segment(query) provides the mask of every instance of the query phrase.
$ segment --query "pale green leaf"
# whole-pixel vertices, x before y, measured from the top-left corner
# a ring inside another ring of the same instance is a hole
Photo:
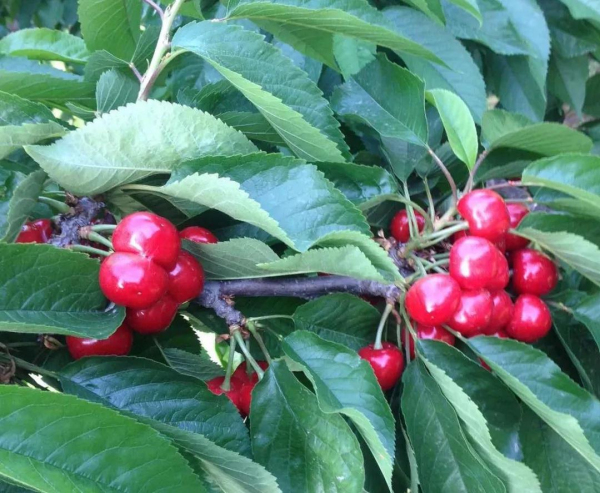
[[[96,86],[96,93],[97,109],[100,114],[109,112],[119,107],[136,101],[139,90],[139,85],[134,79],[123,74],[113,69],[102,74]]]
[[[28,218],[31,212],[36,205],[39,196],[42,192],[46,176],[43,171],[36,171],[28,175],[24,175],[18,172],[12,172],[0,169],[0,181],[3,194],[2,201],[0,201],[0,241],[11,242],[16,239],[22,226]]]
[[[588,19],[593,21],[600,22],[600,6],[597,1],[593,0],[559,0],[568,7],[571,14],[575,19]]]
[[[44,28],[32,28],[28,29],[22,29],[12,33],[0,40],[0,53],[13,56],[22,56],[31,59],[49,61],[61,61],[69,63],[85,63],[89,55],[84,42],[81,38],[77,37],[66,32]]]

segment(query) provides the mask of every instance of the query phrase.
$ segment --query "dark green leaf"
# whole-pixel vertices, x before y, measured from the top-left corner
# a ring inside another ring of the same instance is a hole
[[[180,373],[194,377],[204,381],[209,380],[216,377],[225,375],[225,370],[210,359],[205,352],[199,355],[175,348],[166,348],[162,351],[168,364],[174,369]]]
[[[581,117],[584,103],[586,95],[585,90],[589,71],[588,67],[589,63],[587,55],[570,58],[564,58],[557,55],[553,55],[550,60],[548,79],[548,90],[562,101],[570,106]]]
[[[596,74],[587,80],[585,91],[586,96],[585,99],[583,110],[584,113],[595,117],[600,117],[600,74]]]
[[[241,112],[234,112],[232,111],[218,114],[218,118],[228,125],[243,133],[248,138],[253,140],[260,141],[275,145],[287,146],[287,144],[275,130],[269,122],[261,113]]]
[[[599,349],[600,347],[600,294],[592,294],[587,297],[573,309],[573,317],[582,323],[587,327],[594,339]]]
[[[563,3],[568,7],[571,14],[575,19],[587,19],[592,20],[597,22],[600,21],[600,7],[597,3],[590,0],[559,0]]]
[[[251,409],[251,425],[252,447],[255,459],[276,477],[282,491],[330,491],[361,492],[364,480],[363,460],[358,441],[342,417],[335,414],[326,414],[320,410],[315,396],[296,380],[283,361],[274,361],[254,390]]]
[[[119,107],[136,101],[139,89],[139,85],[134,79],[123,74],[113,69],[102,74],[96,86],[96,94],[97,108],[99,113],[106,113]]]
[[[52,60],[75,63],[86,63],[89,54],[82,39],[66,32],[44,28],[34,28],[30,29],[24,29],[14,32],[0,40],[0,53],[13,56],[22,56],[30,59],[51,61]]]

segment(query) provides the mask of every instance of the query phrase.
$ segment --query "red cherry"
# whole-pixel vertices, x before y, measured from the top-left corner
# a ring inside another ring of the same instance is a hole
[[[491,293],[493,306],[489,324],[483,328],[483,334],[491,335],[505,328],[511,320],[513,312],[513,304],[511,299],[507,292],[503,290],[499,290]]]
[[[182,230],[179,234],[180,238],[189,240],[197,243],[210,244],[218,243],[218,240],[214,234],[207,229],[201,227],[195,226],[191,226]]]
[[[508,262],[505,256],[496,248],[496,269],[495,276],[488,283],[486,287],[491,291],[502,290],[508,286],[510,279],[509,267]]]
[[[405,306],[411,318],[421,324],[430,326],[441,325],[451,318],[459,303],[461,292],[459,285],[452,277],[444,274],[432,274],[418,280],[416,283],[411,286],[406,295],[405,302]]]
[[[168,284],[168,276],[164,269],[153,262],[136,254],[116,252],[110,255],[100,265],[99,279],[101,290],[109,300],[119,305],[137,309],[148,308],[154,304],[166,293]]]
[[[416,329],[418,339],[423,340],[437,340],[448,344],[454,346],[455,342],[455,336],[442,327],[438,326],[426,326],[418,323]],[[403,333],[404,337],[404,344],[409,344],[409,350],[411,359],[414,359],[415,353],[414,341],[409,332],[405,330]]]
[[[78,359],[88,356],[102,356],[113,355],[117,356],[126,355],[130,352],[133,342],[133,333],[126,323],[124,323],[117,328],[115,332],[105,339],[80,338],[71,336],[66,336],[66,341],[69,352],[74,359]]]
[[[168,328],[175,317],[179,304],[168,294],[166,294],[150,307],[143,309],[134,309],[128,308],[126,312],[126,321],[133,330],[141,334],[154,334],[162,331]]]
[[[231,376],[243,382],[249,382],[251,381],[255,383],[258,382],[258,375],[252,368],[252,372],[249,376],[247,368],[248,368],[246,361],[243,361],[236,369]],[[266,371],[268,367],[268,362],[260,360],[257,363],[263,371]]]
[[[388,342],[382,342],[382,349],[375,349],[372,344],[363,348],[358,351],[358,355],[370,364],[377,380],[384,391],[391,389],[399,379],[404,369],[404,359],[401,350],[396,346]]]
[[[43,243],[47,243],[51,237],[53,233],[53,225],[51,219],[39,219],[32,222],[32,226],[36,228],[40,233],[41,238]]]
[[[486,334],[489,336],[492,337],[504,338],[504,339],[508,338],[508,335],[504,332],[500,330],[500,331],[495,332],[490,334]],[[491,369],[483,359],[479,358],[478,358],[480,363],[483,368],[489,371],[491,371]]]
[[[32,222],[25,223],[21,228],[21,231],[14,242],[18,243],[47,243],[53,233],[52,221],[48,219],[39,219]]]
[[[239,404],[238,409],[243,418],[249,415],[251,408],[252,392],[257,382],[250,381],[243,384],[239,390],[238,399]]]
[[[513,280],[512,285],[516,292],[520,294],[533,294],[539,296],[545,295],[554,289],[558,280],[558,272],[556,266],[551,259],[536,250],[530,249],[522,249],[512,253],[511,259],[513,268]]]
[[[493,242],[494,245],[503,255],[506,251],[506,235],[503,235],[497,240]]]
[[[533,342],[545,336],[550,330],[552,323],[551,313],[545,303],[539,297],[529,294],[522,294],[517,299],[515,303],[512,319],[506,328],[506,332],[510,337],[523,342]]]
[[[170,221],[155,214],[147,212],[136,212],[124,218],[117,226],[111,238],[115,252],[123,252],[136,253],[154,261],[161,266],[167,269],[173,268],[177,260],[180,249],[180,240],[179,235],[175,227]]]
[[[405,209],[397,213],[392,219],[390,227],[392,236],[400,243],[405,243],[409,241],[410,237],[410,230],[408,213]],[[418,232],[422,232],[425,225],[425,219],[419,212],[415,211],[416,221]]]
[[[230,379],[230,391],[224,391],[221,387],[225,378],[224,376],[220,376],[212,379],[206,382],[208,388],[212,393],[216,395],[220,395],[225,394],[236,407],[236,408],[240,409],[240,404],[239,393],[244,383],[233,378]]]
[[[204,272],[199,262],[190,254],[182,250],[178,257],[175,267],[168,273],[169,279],[169,283],[168,292],[177,303],[185,303],[195,298],[202,292],[204,284]]]
[[[448,326],[465,336],[470,337],[481,333],[483,329],[489,324],[492,313],[493,305],[492,298],[488,290],[466,291],[462,293],[459,305],[452,318],[447,323]]]
[[[517,227],[525,216],[529,214],[529,210],[525,205],[518,203],[510,203],[506,205],[509,214],[510,222],[510,228],[513,229]],[[511,233],[506,233],[506,250],[509,251],[519,250],[528,246],[529,240]]]
[[[497,268],[498,256],[499,252],[493,244],[486,239],[474,236],[468,236],[458,240],[452,247],[450,253],[449,273],[458,283],[462,289],[469,290],[473,290],[485,288],[493,279],[496,274]]]
[[[494,191],[486,189],[479,189],[468,193],[461,198],[457,205],[458,211],[464,219],[468,222],[471,235],[485,238],[491,241],[496,241],[507,232],[510,226],[510,220],[507,208],[503,198]]]

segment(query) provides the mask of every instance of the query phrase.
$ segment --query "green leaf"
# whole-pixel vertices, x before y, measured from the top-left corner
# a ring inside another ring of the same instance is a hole
[[[342,417],[335,414],[326,414],[319,409],[316,397],[293,376],[283,361],[273,361],[262,380],[257,384],[253,392],[251,411],[251,427],[252,447],[255,459],[274,475],[283,491],[330,491],[361,492],[364,480],[363,460],[358,441]],[[286,457],[294,460],[281,460]]]
[[[474,121],[465,103],[455,94],[449,91],[441,89],[434,89],[426,92],[426,97],[428,102],[435,106],[439,113],[451,147],[455,155],[472,170],[477,158],[478,144],[477,134]]]
[[[346,149],[342,134],[329,106],[315,83],[308,78],[307,74],[297,67],[277,49],[264,41],[263,36],[234,25],[206,21],[188,24],[177,31],[172,42],[173,47],[190,51],[203,58],[255,105],[272,126],[287,143],[294,153],[309,160],[324,161],[343,161],[342,151]]]
[[[600,347],[600,294],[593,294],[588,296],[576,306],[573,308],[573,317],[587,327],[594,339],[599,349]]]
[[[349,79],[342,85],[337,88],[332,97],[332,106],[336,113],[349,123],[365,124],[374,129],[382,138],[399,139],[415,144],[425,146],[427,142],[428,132],[424,101],[424,83],[408,71],[389,61],[382,54],[360,72]]]
[[[13,56],[22,56],[30,59],[48,61],[52,60],[70,63],[86,63],[89,54],[82,39],[62,31],[44,28],[33,28],[29,29],[23,29],[12,33],[0,40],[0,53]]]
[[[589,71],[588,67],[589,61],[586,55],[570,58],[564,58],[557,55],[553,55],[550,60],[548,79],[548,90],[562,101],[570,106],[577,114],[581,119],[582,115],[582,110],[586,95],[585,89]]]
[[[2,193],[2,200],[0,203],[0,241],[13,242],[17,237],[22,226],[28,218],[36,205],[39,196],[42,192],[46,176],[43,171],[37,171],[28,175],[24,175],[18,172],[12,172],[0,169],[0,190]]]
[[[42,492],[86,491],[91,493],[159,491],[174,493],[184,491],[203,491],[203,487],[185,460],[169,442],[148,427],[105,407],[55,392],[46,392],[15,386],[0,386],[0,420],[3,438],[0,448],[0,476],[20,485]]]
[[[460,352],[447,344],[434,341],[419,341],[419,348],[425,364],[445,396],[453,406],[474,446],[481,456],[485,458],[495,472],[504,482],[509,492],[542,492],[538,479],[530,469],[518,461],[504,456],[518,441],[518,433],[521,415],[519,404],[511,393],[492,375],[475,362],[469,359]],[[498,446],[501,441],[502,448]]]
[[[133,103],[136,101],[139,89],[139,85],[134,79],[123,74],[113,69],[102,74],[96,87],[96,94],[97,108],[99,113],[106,113],[115,109],[128,103]]]
[[[229,0],[228,5],[228,19],[247,18],[307,55],[320,61],[335,69],[337,65],[333,55],[335,35],[343,35],[428,59],[434,62],[441,63],[437,57],[418,43],[408,39],[396,30],[380,12],[363,0],[318,0],[308,3],[301,0]]]
[[[419,479],[424,493],[471,493],[478,492],[483,493],[506,492],[502,482],[492,474],[483,462],[475,453],[464,435],[455,412],[421,362],[417,360],[410,363],[403,376],[404,387],[401,402],[402,409],[410,442],[414,451],[419,472]]]
[[[480,10],[478,4],[478,0],[449,0],[449,2],[461,8],[472,15],[476,19],[482,24],[482,18]]]
[[[31,101],[64,103],[68,101],[75,102],[85,105],[93,105],[95,84],[84,82],[80,76],[59,70],[47,65],[42,65],[35,61],[19,58],[0,56],[0,91],[12,94]]]
[[[123,184],[132,182],[157,173],[169,173],[180,162],[206,155],[227,155],[255,152],[257,148],[240,134],[213,117],[198,110],[170,103],[151,100],[128,105],[101,117],[86,126],[71,133],[50,146],[30,146],[25,149],[42,167],[52,179],[71,192],[82,195],[97,194]]]
[[[559,0],[567,6],[572,16],[576,19],[588,19],[593,21],[600,22],[600,6],[593,0]]]
[[[124,310],[121,306],[104,312],[106,301],[100,289],[98,281],[99,263],[83,254],[77,253],[47,245],[27,244],[0,244],[0,330],[14,332],[63,334],[102,339],[112,334],[124,319]]]
[[[557,365],[542,352],[527,345],[512,340],[478,336],[468,340],[468,344],[481,356],[507,386],[577,451],[591,466],[600,472],[600,458],[598,454],[600,450],[600,403],[586,391],[576,385],[568,376],[561,372]]]
[[[326,341],[313,333],[305,331],[297,331],[285,338],[283,348],[286,355],[301,366],[303,371],[313,384],[320,409],[329,414],[339,413],[348,417],[358,429],[378,464],[390,489],[392,488],[392,470],[395,453],[395,424],[391,410],[369,364],[352,351],[339,344]]]
[[[406,4],[407,3],[417,9],[421,10],[425,14],[431,19],[436,22],[440,24],[445,24],[445,18],[441,2],[440,0],[407,0]]]
[[[234,111],[217,114],[218,118],[226,124],[243,133],[248,138],[253,140],[265,142],[274,145],[285,146],[286,142],[281,137],[275,130],[269,122],[261,113],[241,112],[235,112]]]
[[[163,348],[163,352],[165,359],[169,366],[178,372],[205,381],[216,377],[225,375],[225,370],[210,359],[205,352],[199,355],[175,348]]]
[[[203,435],[221,447],[248,455],[249,451],[248,435],[241,418],[236,409],[225,395],[216,396],[200,380],[180,373],[166,366],[148,359],[132,357],[93,357],[79,360],[65,367],[59,375],[64,391],[136,415],[149,418],[191,432]]]
[[[533,122],[523,115],[517,113],[513,113],[499,109],[485,111],[482,121],[482,135],[481,139],[484,147],[489,148],[492,144],[501,139],[506,135],[517,134],[524,128],[533,125]]]
[[[78,15],[81,26],[82,34],[89,51],[105,50],[115,56],[128,61],[135,50],[140,34],[142,3],[137,0],[79,0],[78,9]]]
[[[427,89],[446,89],[456,93],[467,105],[475,121],[479,123],[486,108],[486,93],[483,78],[477,66],[469,53],[459,41],[453,37],[447,29],[432,21],[423,14],[413,9],[405,7],[391,7],[385,9],[383,13],[387,19],[393,23],[396,29],[410,39],[423,45],[444,62],[445,66],[438,64],[417,56],[399,53],[410,71],[422,79]]]
[[[333,38],[333,53],[337,64],[342,74],[345,79],[359,72],[375,58],[377,49],[376,45],[370,42],[362,41],[355,38],[342,35],[335,35]]]
[[[586,96],[585,99],[583,110],[584,113],[591,116],[598,117],[600,116],[600,105],[598,96],[600,95],[600,74],[596,74],[587,80],[585,91]]]
[[[555,431],[536,416],[532,411],[524,409],[523,424],[521,431],[525,463],[535,472],[541,483],[543,491],[549,493],[557,493],[575,491],[582,493],[597,493],[600,482],[600,473],[594,469],[580,456]]]
[[[545,232],[563,232],[570,233],[581,236],[592,243],[600,244],[600,223],[595,219],[567,214],[549,214],[546,212],[530,212],[519,224],[519,228],[529,228]]]
[[[344,345],[354,350],[358,350],[372,342],[380,317],[379,311],[369,303],[349,294],[340,293],[323,296],[302,305],[294,312],[293,317],[296,329],[314,332],[323,339]]]

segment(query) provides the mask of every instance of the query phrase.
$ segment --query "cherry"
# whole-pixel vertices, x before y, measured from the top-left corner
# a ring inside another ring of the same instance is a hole
[[[180,249],[180,238],[175,226],[168,220],[150,212],[136,212],[126,217],[119,223],[114,231],[112,238],[113,247],[116,252],[136,253],[145,257],[170,270],[175,266]]]
[[[252,396],[252,392],[257,382],[252,382],[247,382],[242,385],[239,391],[238,398],[238,409],[243,418],[250,414]]]
[[[513,229],[517,227],[525,216],[529,214],[529,210],[525,205],[518,203],[510,203],[506,205],[509,214],[510,222],[510,228]],[[529,240],[511,233],[506,233],[506,251],[513,251],[528,247]]]
[[[489,324],[491,318],[493,307],[492,298],[488,290],[480,289],[482,290],[466,291],[462,293],[459,305],[453,316],[447,323],[448,326],[465,336],[470,337],[481,333],[484,328]]]
[[[126,321],[133,330],[142,334],[154,334],[162,331],[169,327],[177,312],[179,304],[168,294],[166,294],[150,307],[142,309],[135,309],[127,308]]]
[[[15,241],[17,243],[47,243],[53,233],[52,221],[48,219],[39,219],[32,222],[25,223],[22,227],[20,232]]]
[[[392,236],[400,243],[405,243],[409,241],[410,237],[410,230],[408,213],[405,209],[397,213],[392,219],[390,227]],[[419,212],[415,211],[415,215],[418,232],[422,232],[425,225],[425,219]]]
[[[448,344],[454,346],[455,342],[455,336],[442,327],[438,326],[426,326],[418,323],[416,329],[418,339],[423,340],[437,340]],[[414,341],[409,332],[405,330],[404,333],[404,344],[409,344],[409,350],[411,359],[414,359],[415,353]]]
[[[133,253],[124,253],[116,252],[105,258],[100,266],[99,279],[101,290],[109,300],[119,305],[137,309],[148,308],[158,301],[167,291],[168,279],[166,271],[152,261]]]
[[[493,279],[496,274],[499,253],[495,246],[486,239],[474,236],[468,236],[459,239],[452,247],[450,253],[449,273],[458,283],[462,289],[469,290],[473,290],[485,288]]]
[[[511,320],[513,312],[513,304],[511,299],[507,292],[503,290],[492,291],[491,295],[493,306],[489,324],[483,328],[483,333],[487,335],[491,335],[505,328]]]
[[[508,338],[508,336],[504,331],[500,330],[493,333],[487,334],[487,335],[491,337],[504,338],[504,339]],[[483,359],[479,358],[478,358],[480,363],[483,368],[489,371],[491,371],[491,369]]]
[[[382,342],[382,349],[375,349],[372,344],[363,348],[358,351],[359,356],[370,364],[377,380],[384,391],[391,389],[399,379],[404,369],[404,359],[401,350],[393,344],[388,342]]]
[[[496,257],[496,269],[495,276],[490,280],[486,286],[490,291],[502,290],[508,286],[510,280],[509,267],[508,262],[506,258],[500,251],[501,250],[496,249],[497,254]]]
[[[504,199],[494,191],[486,189],[479,189],[468,193],[461,198],[457,205],[458,211],[464,219],[468,221],[470,234],[474,236],[485,238],[491,241],[496,241],[507,232],[510,226],[510,217]]]
[[[456,281],[450,276],[443,274],[432,274],[418,280],[416,283],[411,286],[406,295],[405,302],[405,306],[410,317],[421,324],[430,326],[441,325],[451,318],[459,303],[461,292],[460,287]]]
[[[224,391],[221,387],[225,379],[224,375],[219,377],[216,377],[206,382],[208,388],[212,393],[216,395],[220,395],[225,394],[236,407],[240,411],[240,404],[239,393],[244,383],[232,377],[230,380],[230,391]]]
[[[88,356],[102,356],[113,355],[117,356],[126,355],[130,352],[133,342],[133,333],[126,323],[124,323],[117,328],[115,332],[105,339],[81,338],[70,336],[66,336],[66,341],[69,352],[74,359],[78,359]]]
[[[512,285],[516,292],[520,294],[533,294],[539,296],[545,295],[554,289],[558,280],[558,272],[556,267],[552,260],[543,254],[533,249],[522,249],[512,253],[511,259],[513,267],[513,280]]]
[[[191,226],[182,230],[179,234],[180,238],[189,240],[195,242],[195,243],[210,244],[218,243],[218,240],[214,234],[207,229],[201,227],[195,226]]]
[[[503,235],[498,239],[493,242],[494,246],[503,254],[505,253],[507,249],[506,244],[506,235]]]
[[[506,328],[506,332],[510,337],[523,342],[533,342],[545,336],[550,330],[552,323],[551,313],[545,303],[539,297],[529,294],[522,294],[517,299],[515,303],[512,319]]]
[[[249,376],[248,371],[248,367],[246,361],[243,361],[236,369],[231,376],[234,377],[238,380],[245,382],[258,382],[258,375],[252,368],[252,372]],[[268,362],[260,360],[257,363],[263,371],[266,371],[268,367]]]
[[[168,291],[172,298],[178,303],[185,303],[195,298],[202,292],[204,284],[204,272],[199,262],[190,254],[182,250],[179,254],[175,267],[168,273],[169,281]]]

